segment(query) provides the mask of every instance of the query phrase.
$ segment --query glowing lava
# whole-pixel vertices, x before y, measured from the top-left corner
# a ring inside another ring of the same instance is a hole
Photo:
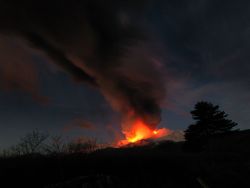
[[[127,131],[123,131],[123,134],[124,132],[126,139],[129,141],[127,142],[133,143],[139,141],[137,140],[145,139],[151,137],[152,133],[152,129],[151,131],[142,121],[138,119],[139,120],[136,120],[134,124],[131,128],[131,130]]]
[[[124,128],[123,133],[124,134],[126,139],[125,140],[121,140],[118,144],[120,146],[126,145],[126,144],[138,142],[138,141],[148,139],[154,139],[162,137],[168,134],[169,134],[169,130],[165,128],[157,129],[152,130],[151,128],[140,119],[135,119],[134,121],[129,123],[129,125],[126,124],[123,128]]]

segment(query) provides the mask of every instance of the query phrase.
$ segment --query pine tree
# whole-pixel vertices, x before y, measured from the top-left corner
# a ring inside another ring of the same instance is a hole
[[[195,109],[191,112],[193,119],[197,121],[196,122],[195,124],[191,124],[185,132],[185,138],[187,142],[188,143],[194,147],[199,147],[203,145],[210,137],[216,135],[229,132],[238,124],[232,121],[233,120],[226,119],[228,115],[224,111],[220,111],[218,105],[213,105],[212,103],[201,101],[202,102],[199,102],[195,105]]]

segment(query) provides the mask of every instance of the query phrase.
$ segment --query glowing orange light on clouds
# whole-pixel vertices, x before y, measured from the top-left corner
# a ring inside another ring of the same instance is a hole
[[[138,118],[133,121],[128,123],[130,124],[128,125],[123,126],[124,130],[123,129],[123,133],[125,136],[125,140],[123,140],[119,141],[118,146],[122,146],[130,143],[134,143],[145,139],[154,139],[159,138],[165,136],[170,133],[170,130],[164,128],[152,130],[148,125],[144,123],[141,119]]]

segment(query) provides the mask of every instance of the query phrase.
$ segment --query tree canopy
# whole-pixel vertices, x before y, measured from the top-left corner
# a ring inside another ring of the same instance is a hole
[[[191,111],[192,117],[192,118],[197,121],[195,123],[190,125],[185,132],[185,138],[188,143],[192,143],[192,145],[202,145],[206,140],[212,136],[216,135],[230,132],[237,124],[231,120],[227,119],[228,115],[223,111],[220,110],[218,105],[213,105],[213,104],[209,102],[201,101],[196,104],[194,110]]]

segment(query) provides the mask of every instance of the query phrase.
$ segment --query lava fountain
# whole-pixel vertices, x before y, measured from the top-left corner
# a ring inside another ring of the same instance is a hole
[[[118,146],[122,146],[126,145],[130,143],[135,143],[141,140],[151,139],[155,139],[168,135],[170,132],[170,130],[166,128],[155,129],[153,128],[149,125],[144,122],[143,119],[136,117],[138,118],[133,118],[129,120],[124,122],[122,125],[122,133],[124,134],[125,138],[125,139],[118,142]]]

